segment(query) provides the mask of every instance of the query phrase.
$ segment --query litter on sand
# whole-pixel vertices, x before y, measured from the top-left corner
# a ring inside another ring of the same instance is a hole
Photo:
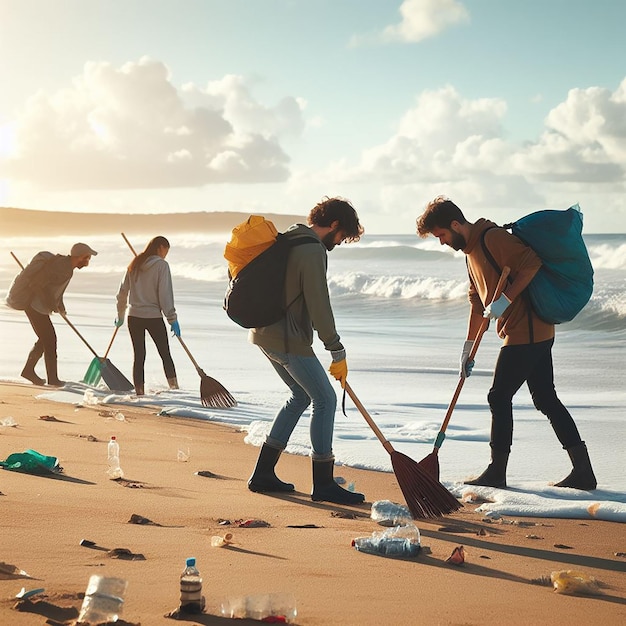
[[[592,576],[580,571],[574,570],[562,570],[558,571],[553,571],[550,576],[554,592],[567,595],[600,595],[601,593],[599,582]]]

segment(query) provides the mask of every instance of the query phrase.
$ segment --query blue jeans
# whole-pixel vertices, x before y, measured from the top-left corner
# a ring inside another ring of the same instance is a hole
[[[291,395],[276,415],[266,442],[272,447],[284,450],[291,435],[304,411],[312,403],[312,410],[310,426],[310,434],[312,449],[312,458],[319,460],[333,458],[332,443],[337,398],[324,367],[314,355],[310,357],[271,351],[261,348],[280,377],[290,390]]]

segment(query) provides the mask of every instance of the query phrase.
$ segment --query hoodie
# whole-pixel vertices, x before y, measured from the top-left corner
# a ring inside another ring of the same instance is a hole
[[[149,256],[138,270],[131,273],[127,270],[117,293],[117,304],[118,318],[123,320],[128,302],[129,304],[129,316],[144,318],[160,318],[164,314],[169,324],[177,320],[177,316],[174,304],[173,288],[170,269],[168,263],[158,255]]]

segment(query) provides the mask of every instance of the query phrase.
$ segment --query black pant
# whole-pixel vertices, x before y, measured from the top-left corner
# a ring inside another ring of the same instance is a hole
[[[134,352],[133,375],[135,388],[144,386],[144,367],[146,355],[145,333],[147,330],[155,344],[162,361],[165,374],[167,379],[176,378],[176,373],[175,368],[170,351],[166,327],[162,318],[143,318],[128,316],[128,326]]]
[[[581,437],[572,417],[556,395],[553,370],[552,351],[554,340],[550,340],[533,344],[506,346],[501,348],[496,365],[492,386],[487,397],[492,416],[491,447],[502,452],[509,452],[512,442],[513,426],[512,399],[523,383],[526,382],[536,409],[547,416],[556,435],[565,450],[581,443]]]
[[[34,331],[38,338],[31,351],[28,358],[26,368],[34,367],[43,355],[45,360],[48,382],[53,382],[58,380],[57,371],[57,336],[49,315],[43,314],[38,312],[29,305],[25,310],[27,316]]]

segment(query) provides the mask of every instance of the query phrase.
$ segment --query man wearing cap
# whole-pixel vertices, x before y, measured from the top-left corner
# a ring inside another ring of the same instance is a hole
[[[38,376],[35,371],[35,367],[43,354],[46,366],[48,386],[62,386],[66,383],[58,379],[57,364],[57,336],[50,318],[51,312],[57,312],[64,317],[66,312],[63,300],[63,295],[72,277],[74,268],[80,269],[89,265],[90,258],[98,253],[85,243],[76,243],[72,247],[69,255],[61,255],[43,251],[36,254],[28,265],[16,276],[10,288],[6,301],[8,306],[25,312],[38,338],[31,351],[20,375],[37,385],[43,385],[46,381]]]

